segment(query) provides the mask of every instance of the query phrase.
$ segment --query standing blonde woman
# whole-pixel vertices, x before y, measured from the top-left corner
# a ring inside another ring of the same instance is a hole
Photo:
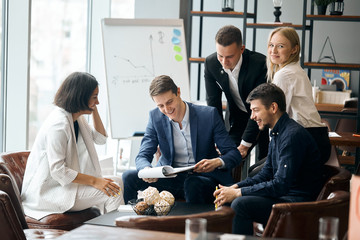
[[[54,100],[55,108],[44,122],[37,136],[27,162],[21,196],[24,209],[26,215],[38,219],[53,213],[62,213],[68,211],[79,211],[94,206],[98,206],[102,212],[108,212],[117,209],[124,200],[120,194],[121,190],[117,183],[110,179],[102,177],[99,162],[94,143],[105,144],[107,135],[97,109],[99,88],[97,80],[91,75],[87,73],[76,72],[69,75],[64,81],[56,93]],[[92,129],[83,115],[92,115],[94,127]]]
[[[298,35],[294,28],[288,27],[280,27],[273,30],[270,34],[268,42],[267,61],[267,75],[268,81],[274,83],[284,91],[286,99],[286,111],[289,115],[292,118],[301,125],[308,130],[315,140],[320,150],[322,162],[324,163],[329,159],[331,146],[329,141],[327,128],[322,122],[319,114],[315,106],[312,95],[312,87],[309,79],[307,75],[300,65],[299,61],[300,57],[300,40]]]

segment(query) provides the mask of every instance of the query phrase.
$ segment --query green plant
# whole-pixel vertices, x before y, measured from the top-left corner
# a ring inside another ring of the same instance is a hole
[[[319,6],[324,6],[325,5],[326,6],[331,3],[337,1],[335,0],[314,0],[315,4]]]

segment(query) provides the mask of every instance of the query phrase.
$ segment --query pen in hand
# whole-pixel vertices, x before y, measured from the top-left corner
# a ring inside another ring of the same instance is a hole
[[[215,210],[217,210],[218,206],[217,201],[215,204]],[[217,200],[218,195],[216,195],[215,199]],[[216,190],[218,190],[218,186],[216,186]]]

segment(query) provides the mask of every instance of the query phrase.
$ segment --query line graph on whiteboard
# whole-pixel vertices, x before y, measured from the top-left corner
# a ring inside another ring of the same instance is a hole
[[[182,42],[179,37],[181,34],[180,30],[174,28],[170,33],[159,30],[160,31],[149,33],[147,38],[142,38],[142,43],[137,45],[133,44],[128,47],[127,51],[123,51],[119,53],[112,54],[112,61],[115,68],[120,70],[113,74],[111,80],[112,86],[117,87],[120,85],[133,85],[139,83],[150,83],[155,76],[159,74],[166,74],[166,69],[171,69],[171,67],[165,65],[171,64],[171,60],[176,62],[180,62],[183,60],[182,53]],[[173,52],[171,59],[167,59],[169,56],[169,51]],[[130,48],[136,48],[132,52]],[[140,47],[141,51],[138,51]]]
[[[136,65],[132,60],[128,59],[115,55],[114,54],[114,58],[118,60],[120,65],[127,69],[127,75],[117,75],[113,76],[112,85],[116,87],[117,86],[121,84],[123,85],[128,84],[132,84],[150,82],[149,78],[154,78],[155,74],[154,73],[154,68],[150,69],[145,65]]]

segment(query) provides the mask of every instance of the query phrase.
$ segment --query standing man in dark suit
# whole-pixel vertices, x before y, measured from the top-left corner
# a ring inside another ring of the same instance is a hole
[[[250,148],[254,146],[258,141],[259,145],[259,154],[258,159],[266,158],[269,139],[268,138],[268,131],[259,131],[256,122],[250,120],[250,106],[246,101],[249,94],[256,86],[266,82],[266,75],[267,71],[266,64],[266,57],[259,53],[248,50],[242,43],[242,35],[240,29],[232,25],[228,25],[221,28],[217,33],[215,38],[216,42],[216,52],[207,57],[205,61],[205,73],[206,99],[208,105],[216,107],[222,118],[222,92],[226,97],[228,110],[230,114],[229,121],[230,128],[229,133],[231,137],[237,145],[240,152],[243,158],[248,154]]]

